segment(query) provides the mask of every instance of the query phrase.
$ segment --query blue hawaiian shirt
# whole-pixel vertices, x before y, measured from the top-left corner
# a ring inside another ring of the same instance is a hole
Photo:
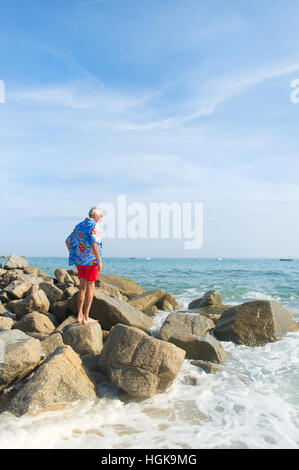
[[[69,265],[83,265],[81,266],[97,265],[97,259],[92,247],[91,243],[96,242],[99,247],[100,256],[102,256],[102,246],[101,233],[97,227],[96,223],[93,219],[88,217],[83,221],[76,225],[72,233],[67,237],[66,242],[70,244],[69,261]]]

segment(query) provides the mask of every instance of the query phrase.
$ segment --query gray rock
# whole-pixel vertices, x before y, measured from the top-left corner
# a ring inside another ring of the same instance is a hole
[[[273,342],[282,338],[287,332],[298,331],[298,325],[293,319],[291,313],[286,309],[277,301],[259,300],[244,303],[231,308],[225,311],[221,316],[216,325],[214,333],[219,340],[226,341],[231,341],[237,344],[242,344],[250,346],[263,346],[269,342]]]
[[[56,269],[54,274],[59,284],[61,284],[70,283],[72,286],[73,284],[73,280],[69,273],[66,270],[62,269]]]
[[[99,369],[103,370],[112,383],[132,396],[142,398],[150,397],[157,393],[164,392],[172,384],[178,373],[183,363],[185,356],[185,352],[181,349],[169,343],[150,337],[144,332],[136,328],[118,324],[113,327],[104,345],[99,361]]]
[[[191,314],[177,312],[169,314],[163,323],[161,329],[156,337],[165,341],[170,341],[170,338],[174,335],[189,333],[193,335],[202,335],[206,333],[214,328],[214,324],[212,320],[203,315]]]
[[[64,344],[68,344],[73,348],[75,352],[81,356],[92,354],[99,354],[102,350],[103,347],[102,332],[101,326],[97,323],[94,323],[83,325],[75,323],[66,328],[63,333],[63,340]]]
[[[4,269],[22,269],[26,267],[28,267],[28,261],[23,257],[16,254],[11,254],[8,259],[4,267]]]
[[[23,281],[15,280],[4,289],[5,293],[6,291],[12,299],[18,299],[18,300],[26,296],[31,287],[31,284],[25,281]]]
[[[8,411],[17,416],[35,412],[46,409],[50,406],[80,400],[90,400],[96,398],[96,385],[91,379],[83,365],[81,360],[70,346],[61,346],[56,349],[39,367],[32,377],[28,379],[24,386],[14,397],[9,404]]]
[[[202,369],[208,374],[213,374],[222,369],[217,365],[213,363],[207,361],[195,360],[190,362],[192,363],[190,364],[198,366]]]
[[[158,301],[156,305],[159,310],[170,311],[180,309],[181,307],[179,303],[177,301],[170,293],[166,293],[164,297],[159,301]]]
[[[20,381],[30,373],[40,363],[42,350],[38,340],[30,337],[19,330],[11,330],[7,331],[0,331],[0,346],[2,353],[0,356],[0,392],[12,384]]]
[[[32,289],[32,293],[29,294],[26,298],[20,301],[15,305],[14,312],[19,320],[21,318],[26,314],[34,312],[34,311],[47,314],[46,313],[49,311],[50,303],[44,291],[40,290]]]
[[[72,324],[78,323],[77,322],[76,316],[70,315],[54,330],[55,333],[58,332],[61,334],[63,334],[64,330],[69,326]]]
[[[149,317],[126,302],[120,300],[112,297],[106,296],[97,290],[95,290],[93,300],[90,311],[90,317],[98,320],[103,330],[110,330],[110,328],[118,323],[139,328],[143,330],[148,330],[153,326],[153,322]],[[77,314],[77,294],[69,299],[67,305],[69,309],[72,313]]]
[[[67,299],[64,299],[66,300],[52,302],[50,305],[50,312],[56,316],[60,322],[62,322],[69,316],[70,312],[68,311],[67,304]]]

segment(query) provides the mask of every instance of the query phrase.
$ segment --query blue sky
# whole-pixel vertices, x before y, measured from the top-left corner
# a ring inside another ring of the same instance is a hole
[[[220,0],[50,0],[0,0],[1,25],[0,38],[0,79],[5,82],[6,100],[0,107],[0,140],[1,184],[0,255],[15,252],[31,256],[66,256],[64,240],[75,224],[85,216],[90,207],[101,202],[116,204],[118,194],[126,194],[128,203],[175,202],[204,203],[204,242],[199,250],[184,250],[184,240],[167,239],[104,239],[103,256],[270,257],[299,256],[298,238],[299,186],[298,181],[299,105],[291,103],[291,81],[299,77],[298,1],[294,0]]]

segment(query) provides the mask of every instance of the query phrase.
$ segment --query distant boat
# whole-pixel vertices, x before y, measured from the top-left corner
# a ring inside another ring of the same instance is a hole
[[[150,257],[146,257],[145,260],[151,260],[151,258]]]
[[[129,257],[129,259],[136,259],[136,257]]]
[[[280,261],[293,261],[293,259],[291,258],[281,258]]]
[[[223,260],[223,258],[217,258],[218,262],[219,261]]]

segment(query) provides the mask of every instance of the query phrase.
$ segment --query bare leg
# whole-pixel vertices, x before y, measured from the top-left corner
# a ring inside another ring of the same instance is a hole
[[[78,308],[77,321],[78,323],[82,323],[83,319],[83,307],[85,299],[86,293],[86,282],[84,278],[81,278],[80,281],[79,294],[78,292],[77,304]]]
[[[89,318],[89,313],[93,299],[93,298],[95,283],[94,281],[86,281],[86,292],[84,309],[83,324],[84,324],[94,323],[98,321]]]

